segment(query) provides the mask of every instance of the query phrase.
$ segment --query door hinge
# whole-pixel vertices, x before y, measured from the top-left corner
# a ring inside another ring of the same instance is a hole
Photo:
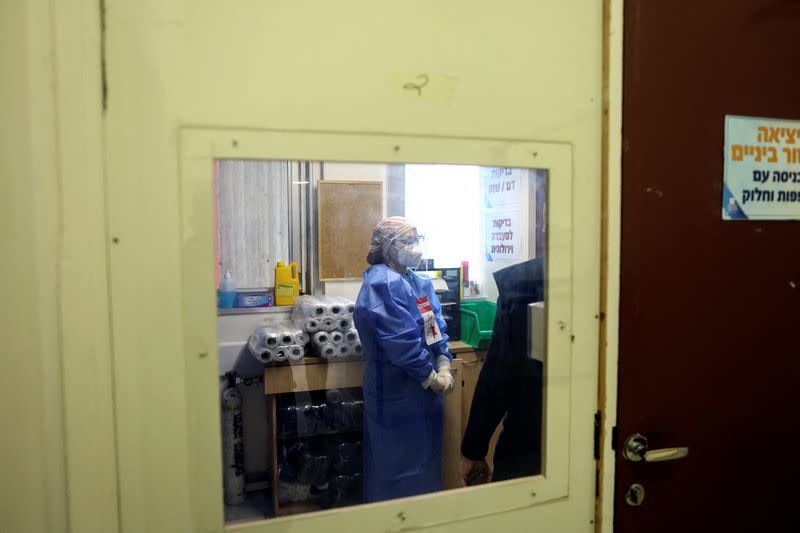
[[[602,420],[602,414],[599,410],[594,413],[594,459],[599,461],[600,457],[600,439]]]

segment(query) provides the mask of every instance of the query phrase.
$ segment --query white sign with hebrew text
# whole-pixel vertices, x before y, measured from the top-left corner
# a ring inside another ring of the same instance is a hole
[[[734,116],[725,116],[724,180],[722,204],[722,216],[724,220],[800,220],[800,121]]]

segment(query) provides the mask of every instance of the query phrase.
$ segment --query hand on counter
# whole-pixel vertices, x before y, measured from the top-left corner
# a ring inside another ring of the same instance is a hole
[[[470,486],[488,483],[491,482],[492,473],[485,459],[474,461],[461,456],[461,474],[462,480],[465,486]]]

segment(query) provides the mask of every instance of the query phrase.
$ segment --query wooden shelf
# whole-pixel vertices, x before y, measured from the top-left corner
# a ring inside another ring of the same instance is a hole
[[[454,354],[467,352],[471,352],[475,351],[475,348],[468,344],[461,341],[451,341],[450,344],[450,350],[451,354]]]
[[[277,368],[308,365],[327,364],[334,364],[358,361],[362,360],[360,356],[356,356],[344,358],[337,358],[327,359],[314,355],[307,355],[298,361],[290,361],[290,360],[278,362],[270,362],[265,364],[265,368]]]
[[[294,503],[280,503],[275,509],[276,516],[281,516],[294,515],[317,511],[321,510],[320,506],[307,502],[298,502]]]
[[[287,440],[304,439],[311,439],[321,437],[341,435],[348,435],[356,433],[362,433],[364,429],[360,428],[355,430],[339,431],[333,430],[328,432],[316,433],[309,435],[294,435],[284,436],[278,435],[276,440],[283,441]]]
[[[358,387],[362,386],[363,370],[363,364],[361,360],[355,361],[341,361],[329,364],[317,364],[310,361],[306,364],[300,364],[283,366],[267,367],[264,372],[264,394],[271,395],[285,393],[344,388]]]

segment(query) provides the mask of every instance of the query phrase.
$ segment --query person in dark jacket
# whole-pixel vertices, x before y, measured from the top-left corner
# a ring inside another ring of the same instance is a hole
[[[498,481],[541,474],[542,400],[543,372],[542,363],[530,357],[528,345],[529,328],[528,317],[528,304],[544,301],[545,258],[540,257],[500,270],[494,274],[499,293],[492,340],[476,386],[466,430],[461,444],[462,462],[462,476],[465,484],[474,484],[491,480]],[[494,452],[494,473],[490,472],[486,460],[490,439],[502,420],[504,426]]]

